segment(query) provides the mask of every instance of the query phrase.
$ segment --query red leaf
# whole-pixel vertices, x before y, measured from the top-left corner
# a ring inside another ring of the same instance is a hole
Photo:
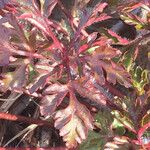
[[[101,38],[97,40],[92,43],[90,42],[91,43],[87,43],[81,46],[78,51],[79,54],[84,52],[88,49],[96,46],[104,46],[109,43],[108,39],[104,37],[101,37]],[[94,33],[96,34],[95,31]],[[92,38],[92,40],[93,40],[93,39]]]
[[[71,90],[70,92],[70,103],[68,107],[66,109],[58,111],[55,116],[55,127],[60,130],[60,135],[63,136],[63,140],[66,142],[66,146],[69,148],[73,148],[77,147],[77,143],[81,143],[84,139],[86,139],[88,132],[89,129],[93,129],[93,119],[90,113],[86,107],[80,103],[79,103],[74,94]]]
[[[47,82],[48,77],[49,79],[50,74],[44,74],[46,75],[42,75],[38,77],[34,83],[33,85],[32,83],[32,85],[28,90],[30,94],[32,94],[38,90],[39,88],[44,87]]]
[[[87,23],[86,23],[84,27],[87,27],[95,23],[106,20],[111,18],[111,16],[108,16],[108,15],[104,13],[105,14],[102,14],[98,17],[93,17],[89,19]]]
[[[105,46],[102,46],[96,49],[93,53],[93,59],[98,60],[96,61],[105,59],[109,60],[115,57],[120,55],[121,54],[120,50],[113,48],[112,47],[108,45],[103,45]]]
[[[95,88],[93,83],[92,83],[89,79],[86,83],[83,79],[83,83],[80,83],[80,81],[76,82],[78,81],[73,82],[73,86],[74,88],[82,97],[87,98],[93,101],[94,102],[95,102],[103,106],[106,106],[106,103],[107,99],[100,91]]]
[[[67,93],[67,91],[63,92],[61,92],[57,94],[49,95],[44,96],[42,100],[42,102],[40,106],[40,110],[41,114],[45,116],[49,116],[53,114],[55,111],[57,107],[58,107],[65,97]]]
[[[109,4],[106,3],[99,3],[94,7],[92,15],[95,15],[96,16],[98,12],[103,12],[104,8]]]
[[[40,29],[45,34],[51,37],[53,40],[57,48],[59,48],[61,51],[63,47],[62,43],[57,39],[57,38],[52,31],[51,27],[49,25],[47,18],[44,17],[40,14],[30,14],[28,13],[26,14],[27,13],[23,14],[18,18],[23,19],[24,19],[28,21],[36,27]]]
[[[53,84],[48,86],[43,92],[44,95],[55,94],[61,92],[67,91],[68,88],[67,85],[57,84],[59,83],[55,83]]]
[[[118,7],[119,10],[128,11],[128,12],[136,9],[142,6],[144,4],[140,2],[137,2],[129,1],[127,5],[127,2],[125,5],[121,6]],[[129,7],[126,7],[127,6]]]
[[[111,18],[111,17],[105,14],[106,13],[99,15],[98,14],[100,11],[100,14],[107,5],[107,3],[99,3],[92,9],[83,9],[82,11],[82,15],[80,19],[80,22],[78,26],[78,29],[75,36],[77,38],[80,33],[82,29],[93,24],[94,23],[105,20]]]
[[[0,40],[1,46],[2,44],[5,48],[7,44],[8,45],[9,45],[9,41],[10,37],[14,32],[15,34],[15,31],[13,25],[12,25],[15,21],[12,16],[13,15],[8,14],[10,15],[5,15],[5,17],[2,17],[0,20]]]
[[[56,84],[53,84],[47,87],[43,92],[44,96],[45,95],[42,99],[41,105],[40,106],[40,110],[42,115],[47,116],[52,115],[52,114],[55,110],[60,104],[63,100],[67,94],[68,93],[68,89],[67,85],[63,85],[55,83]]]
[[[118,40],[120,44],[128,44],[130,42],[128,40],[123,38],[114,32],[108,29],[109,30],[107,30],[110,35],[116,38],[118,39],[116,40]]]
[[[130,77],[128,73],[121,65],[114,63],[111,59],[120,54],[120,51],[116,49],[109,46],[102,46],[98,48],[93,52],[93,56],[91,56],[87,57],[87,59],[90,64],[90,65],[94,72],[95,76],[95,77],[99,83],[100,84],[102,85],[105,82],[103,70],[106,72],[107,77],[107,81],[112,82],[110,83],[116,84],[116,80],[117,81],[121,84],[122,84],[127,88],[131,86],[130,79]]]

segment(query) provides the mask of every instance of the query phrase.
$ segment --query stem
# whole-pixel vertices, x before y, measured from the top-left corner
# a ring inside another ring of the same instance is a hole
[[[68,52],[69,52],[68,48],[64,50],[63,55],[64,58],[63,63],[66,68],[67,76],[68,74],[68,81],[73,80],[73,78],[71,74],[70,66],[69,65],[69,61],[70,61],[68,56],[69,56]]]
[[[31,124],[38,124],[36,125],[41,126],[45,125],[51,127],[52,127],[51,123],[47,121],[36,119],[31,118],[18,115],[15,115],[6,113],[0,112],[0,119],[14,121],[21,121]]]

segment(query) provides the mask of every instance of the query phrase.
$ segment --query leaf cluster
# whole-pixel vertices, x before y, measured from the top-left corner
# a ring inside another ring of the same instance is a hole
[[[112,13],[106,13],[109,6],[106,2],[101,2],[91,7],[89,0],[83,2],[75,1],[72,7],[68,8],[64,1],[56,0],[9,0],[0,2],[0,90],[3,95],[7,92],[25,93],[32,97],[36,97],[40,99],[40,114],[46,119],[53,118],[55,127],[59,132],[68,148],[75,148],[86,139],[92,141],[96,140],[96,146],[106,148],[127,148],[140,146],[148,148],[148,142],[144,142],[144,133],[148,133],[150,125],[149,118],[150,101],[149,68],[150,51],[143,48],[143,44],[148,49],[148,39],[150,36],[150,7],[141,2],[137,3],[130,3],[126,5],[118,6],[117,14],[122,20],[114,25],[110,28],[103,26],[97,29],[97,25],[115,19]],[[135,39],[131,39],[121,36],[119,28],[124,24],[128,27],[133,28],[138,33]],[[141,51],[146,55],[144,68],[141,64],[139,58]],[[99,129],[102,130],[98,135],[95,131],[90,131],[89,138],[87,139],[89,130]],[[139,16],[136,11],[142,12]]]

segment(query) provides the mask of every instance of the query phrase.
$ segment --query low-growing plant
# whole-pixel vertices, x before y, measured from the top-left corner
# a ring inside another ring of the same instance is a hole
[[[0,22],[0,66],[1,70],[0,87],[1,93],[4,94],[8,91],[22,94],[25,93],[33,97],[38,97],[40,101],[40,113],[45,119],[52,118],[54,121],[54,127],[59,130],[59,133],[68,148],[75,148],[85,140],[85,142],[79,147],[82,149],[93,149],[89,146],[105,149],[110,148],[116,148],[125,149],[141,147],[148,149],[150,140],[148,136],[150,124],[149,110],[150,106],[149,99],[150,95],[149,84],[149,70],[148,61],[150,53],[145,51],[142,47],[143,41],[145,42],[150,36],[150,8],[147,1],[147,5],[141,2],[135,3],[130,3],[127,5],[119,6],[117,13],[126,24],[136,30],[138,35],[135,39],[131,40],[121,36],[114,28],[95,28],[95,25],[108,20],[113,19],[113,14],[108,14],[103,10],[109,8],[108,3],[98,3],[94,6],[90,7],[89,0],[81,2],[76,0],[69,10],[64,1],[56,0],[9,0],[0,2],[0,13],[1,17]],[[139,58],[141,51],[146,54],[145,67],[141,65]],[[144,16],[139,16],[133,11],[138,9],[144,13]]]

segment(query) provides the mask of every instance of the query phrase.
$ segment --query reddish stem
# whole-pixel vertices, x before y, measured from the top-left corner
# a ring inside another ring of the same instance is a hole
[[[52,127],[51,123],[43,120],[35,119],[31,118],[18,115],[8,114],[9,113],[0,112],[0,119],[8,120],[13,121],[21,121],[31,124],[36,124],[40,126],[46,125],[47,126]]]

